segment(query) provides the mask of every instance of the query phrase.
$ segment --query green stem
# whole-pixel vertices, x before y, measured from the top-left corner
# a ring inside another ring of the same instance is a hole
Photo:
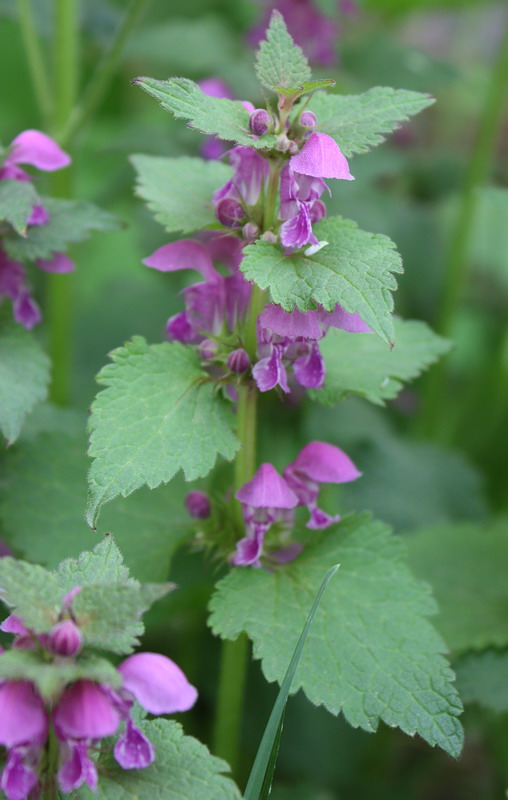
[[[115,71],[120,56],[124,46],[135,26],[144,7],[149,0],[132,0],[129,8],[126,13],[108,50],[93,75],[80,103],[75,107],[60,134],[59,140],[63,144],[71,141],[93,114],[103,100]]]
[[[33,18],[30,4],[30,0],[17,0],[17,5],[21,34],[30,72],[33,88],[40,113],[45,125],[49,122],[52,110],[52,97],[50,83],[46,64],[43,55]]]
[[[46,311],[48,323],[48,347],[53,367],[50,398],[55,404],[67,405],[70,398],[71,368],[72,362],[73,283],[71,275],[50,274],[47,283],[47,302]],[[75,102],[77,89],[78,53],[78,0],[54,0],[54,51],[55,55],[54,70],[54,88],[55,102],[52,127],[55,139],[66,125]],[[72,196],[72,170],[68,169],[53,174],[52,179],[52,193],[58,197],[67,198]]]
[[[49,731],[46,747],[45,772],[45,778],[43,782],[43,800],[58,800],[59,795],[56,776],[58,768],[59,756],[59,744],[52,725]]]
[[[213,748],[216,755],[227,761],[234,773],[237,771],[241,741],[240,736],[249,649],[249,642],[246,634],[242,633],[235,641],[225,640],[222,644],[221,664],[217,700],[217,713],[214,733]]]
[[[508,90],[508,25],[507,25],[493,69],[475,142],[466,172],[458,210],[444,267],[444,287],[437,322],[437,331],[446,336],[452,330],[462,296],[467,273],[468,255],[477,203],[477,188],[488,179],[491,168],[493,153],[503,115],[505,100]],[[426,389],[424,426],[428,432],[433,432],[439,416],[446,375],[445,362],[442,362],[429,373]]]

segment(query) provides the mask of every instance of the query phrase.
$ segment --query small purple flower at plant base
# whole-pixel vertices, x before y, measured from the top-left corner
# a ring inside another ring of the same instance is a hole
[[[315,441],[304,447],[295,460],[286,467],[282,478],[270,463],[262,464],[253,479],[240,488],[235,496],[241,503],[247,535],[238,541],[231,561],[234,565],[261,567],[263,555],[271,563],[286,563],[297,557],[302,548],[299,543],[287,541],[294,523],[294,509],[298,506],[306,506],[311,514],[306,526],[310,529],[324,529],[341,519],[339,515],[331,516],[317,506],[320,483],[341,483],[356,480],[361,474],[343,451],[333,445]],[[264,552],[266,533],[275,527],[275,543],[268,552]]]
[[[211,510],[208,495],[201,491],[195,490],[188,493],[185,498],[185,505],[188,512],[191,517],[199,519],[205,519],[209,517]]]
[[[11,300],[14,321],[21,323],[27,330],[33,328],[41,319],[41,313],[38,306],[31,296],[27,281],[26,273],[22,264],[9,258],[0,246],[0,302],[4,299]]]
[[[253,375],[259,390],[263,392],[268,391],[279,385],[284,392],[289,392],[287,369],[291,367],[296,382],[303,387],[309,389],[319,389],[323,386],[326,374],[325,364],[320,352],[318,342],[332,326],[351,333],[370,332],[370,329],[356,313],[350,314],[337,305],[333,312],[327,312],[322,308],[304,312],[296,310],[289,312],[274,304],[268,304],[258,318],[257,327],[259,360],[253,368]]]
[[[193,240],[182,240],[163,246],[142,262],[146,265],[163,272],[171,272],[186,269],[193,269],[201,273],[205,280],[190,286],[183,290],[186,310],[175,315],[168,320],[167,331],[169,337],[180,342],[199,344],[212,335],[219,335],[225,327],[231,333],[247,309],[252,289],[238,269],[242,256],[242,241],[230,236],[212,235],[203,243]],[[213,267],[213,260],[222,262],[231,273],[224,276]]]
[[[242,146],[237,146],[228,151],[229,162],[234,169],[234,176],[214,193],[212,198],[215,205],[225,198],[232,198],[242,204],[244,208],[254,207],[259,199],[263,184],[269,175],[269,163],[253,148]]]
[[[265,534],[274,522],[291,523],[293,518],[290,511],[298,505],[298,498],[285,481],[270,463],[264,463],[260,467],[253,478],[239,489],[235,496],[242,504],[242,509],[247,535],[238,542],[236,552],[232,558],[232,564],[239,566],[261,566],[260,558],[263,548]]]
[[[253,111],[249,119],[249,125],[251,132],[257,136],[262,136],[268,132],[271,126],[271,117],[269,113],[266,109],[258,108]]]
[[[231,228],[240,228],[245,220],[246,218],[246,213],[242,205],[236,200],[230,197],[224,197],[216,204],[215,211],[216,215],[219,222],[226,227]]]

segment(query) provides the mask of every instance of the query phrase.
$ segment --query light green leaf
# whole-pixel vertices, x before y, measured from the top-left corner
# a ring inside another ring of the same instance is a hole
[[[60,584],[66,593],[76,586],[85,586],[89,584],[102,584],[107,585],[118,582],[126,582],[129,577],[129,571],[123,562],[123,557],[112,536],[108,536],[105,540],[96,545],[92,551],[81,552],[77,558],[68,558],[59,564],[56,574]]]
[[[9,557],[2,557],[0,561],[0,600],[10,608],[11,612],[22,618],[26,627],[31,628],[41,633],[49,631],[56,622],[61,608],[64,593],[55,576],[39,565],[32,564]]]
[[[248,126],[250,115],[239,101],[213,97],[205,94],[195,82],[186,78],[170,78],[166,80],[157,80],[146,77],[139,77],[134,82],[150,95],[156,98],[164,109],[171,112],[176,118],[189,120],[188,126],[203,133],[216,136],[221,139],[252,147],[258,149],[273,148],[276,143],[276,135],[267,134],[259,138],[253,136]]]
[[[311,392],[312,397],[326,405],[334,405],[352,393],[364,396],[372,402],[382,405],[385,400],[395,398],[403,386],[402,382],[416,378],[425,369],[450,350],[451,342],[437,335],[423,322],[394,319],[395,343],[393,348],[370,334],[353,334],[331,328],[319,345],[326,364],[326,379],[323,389]]]
[[[32,261],[36,259],[49,259],[54,253],[64,251],[70,243],[80,242],[87,239],[93,230],[104,231],[113,230],[119,226],[119,221],[116,216],[99,208],[91,203],[51,198],[43,198],[43,205],[50,215],[50,219],[44,226],[31,226],[25,239],[8,235],[4,240],[4,246],[9,256],[16,259]]]
[[[422,530],[406,538],[411,566],[417,575],[432,584],[440,611],[435,624],[451,649],[457,651],[490,647],[504,647],[508,645],[508,588],[506,580],[506,564],[508,560],[508,521],[504,520],[487,527],[463,524],[447,524]]]
[[[289,312],[296,307],[300,310],[308,310],[320,304],[328,311],[333,310],[338,302],[347,312],[357,312],[373,331],[387,341],[393,341],[393,323],[391,314],[393,307],[392,291],[396,289],[396,281],[392,273],[402,273],[401,260],[392,241],[384,235],[367,233],[359,229],[355,222],[339,217],[331,217],[322,221],[313,228],[318,240],[329,243],[312,256],[305,256],[303,251],[290,256],[285,255],[279,245],[259,241],[245,248],[245,255],[240,267],[248,281],[253,281],[263,289],[269,289],[273,301]]]
[[[32,212],[32,207],[40,202],[39,198],[31,182],[11,180],[2,180],[0,183],[0,221],[6,221],[19,234],[25,237],[27,228],[27,222]]]
[[[485,708],[498,712],[508,712],[508,650],[501,651],[489,649],[478,653],[473,652],[467,653],[458,660],[454,665],[457,678],[457,687],[464,703],[475,703]]]
[[[224,638],[235,639],[243,630],[253,640],[254,657],[262,659],[262,668],[267,680],[281,682],[313,598],[319,588],[323,572],[334,563],[341,563],[340,571],[323,597],[295,676],[293,689],[301,688],[314,704],[323,705],[335,715],[342,711],[352,726],[374,731],[381,720],[412,735],[418,733],[432,745],[438,745],[453,755],[459,755],[462,743],[462,730],[457,717],[461,710],[460,700],[451,682],[453,675],[443,655],[445,644],[425,617],[437,611],[427,586],[413,577],[406,564],[401,542],[382,524],[365,515],[345,518],[339,525],[321,534],[307,534],[304,552],[290,565],[271,573],[256,569],[236,568],[219,583],[210,604],[212,630]]]
[[[25,679],[34,683],[42,697],[49,700],[54,699],[67,684],[80,679],[86,679],[105,684],[115,688],[121,687],[122,681],[121,675],[108,660],[94,656],[82,658],[77,660],[63,659],[53,662],[49,662],[43,659],[40,654],[28,650],[12,649],[0,654],[0,679],[9,680],[16,680]]]
[[[19,434],[26,416],[37,403],[45,400],[50,377],[50,361],[31,333],[18,324],[0,321],[0,428],[9,443],[14,442]]]
[[[301,86],[294,88],[285,88],[281,86],[276,88],[277,93],[287,97],[296,98],[305,94],[314,92],[319,89],[332,87],[335,85],[335,81],[331,79],[321,79],[323,80],[309,81],[304,82]]]
[[[148,208],[154,213],[155,219],[171,232],[188,233],[217,223],[212,202],[212,194],[232,177],[232,168],[218,161],[206,161],[194,157],[167,158],[145,155],[133,155],[131,161],[137,173],[136,193],[147,202]]]
[[[89,454],[95,459],[89,473],[90,496],[87,518],[90,524],[94,523],[100,506],[119,495],[126,496],[144,484],[152,488],[169,481],[182,468],[187,481],[205,476],[213,466],[218,455],[231,460],[239,445],[232,430],[233,416],[230,405],[216,392],[206,373],[201,368],[197,353],[179,343],[148,345],[142,337],[134,337],[132,341],[112,353],[113,364],[103,368],[97,380],[107,387],[94,401],[90,423],[91,439]]]
[[[99,789],[101,800],[233,800],[240,797],[240,792],[231,779],[223,774],[230,769],[225,762],[211,755],[205,746],[192,737],[184,736],[181,725],[173,721],[159,719],[141,723],[140,728],[155,748],[156,759],[149,767],[139,770],[124,770],[116,763],[110,754],[99,762],[100,776]],[[78,800],[92,800],[98,796],[85,787],[77,791]]]
[[[396,129],[411,116],[418,113],[434,102],[433,98],[418,92],[382,87],[375,87],[360,95],[340,95],[318,92],[311,98],[308,108],[316,114],[318,130],[331,136],[335,139],[344,155],[348,157],[356,153],[366,152],[385,140],[385,135]]]
[[[102,545],[108,548],[108,557],[98,559],[102,569],[96,570],[98,547],[92,552],[81,553],[84,548],[92,548],[100,539],[87,525],[83,517],[86,500],[86,478],[89,462],[86,453],[86,438],[84,433],[77,436],[55,430],[51,432],[40,432],[19,448],[9,450],[4,472],[5,490],[0,497],[0,519],[3,527],[2,536],[16,551],[50,568],[55,568],[65,559],[59,570],[60,581],[66,579],[68,588],[102,574],[102,580],[122,580],[126,573],[125,567],[115,567],[113,536],[108,536]],[[181,542],[193,534],[183,502],[185,491],[182,480],[176,477],[169,486],[160,487],[155,493],[144,487],[127,499],[119,498],[106,507],[101,518],[100,533],[112,532],[131,574],[142,581],[163,581],[167,579],[172,554]]]
[[[263,86],[274,91],[279,87],[288,88],[296,88],[311,80],[311,72],[308,62],[301,49],[294,42],[286,27],[283,17],[278,11],[273,10],[265,39],[261,43],[257,55],[255,68],[258,78]]]
[[[154,584],[142,585],[135,581],[128,581],[123,583],[101,583],[83,587],[73,600],[73,611],[87,645],[121,654],[130,654],[139,643],[139,637],[144,633],[144,626],[141,620],[143,615],[154,602],[169,592],[173,588],[171,584]]]

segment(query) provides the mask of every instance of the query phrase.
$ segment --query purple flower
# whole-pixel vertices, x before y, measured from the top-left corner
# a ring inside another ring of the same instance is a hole
[[[268,178],[270,169],[267,161],[254,149],[246,146],[237,146],[228,151],[229,161],[234,170],[234,175],[226,184],[215,192],[213,196],[213,201],[216,206],[223,198],[232,198],[243,204],[244,208],[255,206],[258,201],[264,182]]]
[[[252,479],[238,490],[235,496],[242,504],[242,509],[247,535],[238,542],[236,552],[232,559],[232,563],[238,566],[261,566],[260,558],[263,548],[265,534],[275,521],[281,522],[286,525],[292,521],[291,509],[298,505],[298,498],[285,481],[270,463],[263,463]]]
[[[48,726],[48,717],[42,700],[36,692],[32,683],[22,680],[17,681],[6,681],[0,685],[0,744],[10,748],[44,740],[47,734]]]
[[[94,791],[97,791],[98,777],[96,765],[88,756],[88,741],[80,741],[66,740],[60,744],[61,766],[57,774],[58,783],[63,792],[68,793],[75,791],[85,783]]]
[[[327,134],[314,132],[305,143],[301,151],[290,159],[290,167],[293,171],[301,174],[318,178],[333,178],[351,181],[355,179],[350,173],[348,163],[334,139]]]
[[[49,645],[54,654],[72,657],[78,654],[82,648],[83,642],[83,638],[78,626],[70,619],[65,619],[54,626],[49,635]]]
[[[312,515],[306,527],[313,529],[322,529],[341,519],[339,515],[332,517],[317,507],[316,503],[319,493],[319,483],[341,483],[356,480],[361,474],[348,456],[340,449],[328,443],[314,441],[304,447],[295,460],[286,467],[283,474],[286,481],[298,498],[300,505],[306,505]]]
[[[99,739],[103,737],[113,735],[116,731],[120,722],[120,714],[112,702],[108,694],[100,685],[88,680],[83,679],[75,682],[65,690],[56,707],[53,717],[58,736],[63,740],[68,739]]]
[[[271,117],[269,113],[266,109],[258,108],[253,111],[249,119],[249,125],[251,132],[257,136],[262,136],[267,133],[271,125]]]
[[[238,269],[242,256],[242,243],[237,238],[213,235],[203,243],[193,240],[182,240],[163,246],[142,262],[146,265],[163,272],[170,272],[185,269],[194,269],[202,274],[205,280],[183,289],[186,310],[170,318],[167,325],[167,333],[171,338],[181,342],[198,344],[212,335],[219,335],[225,326],[230,331],[234,330],[238,321],[244,314],[249,304],[251,288]],[[213,260],[221,261],[229,269],[231,274],[222,275],[213,267]]]
[[[318,342],[326,333],[329,327],[336,327],[349,332],[371,332],[357,313],[350,314],[338,305],[333,312],[327,312],[321,307],[315,310],[286,312],[279,306],[269,303],[258,318],[257,326],[258,340],[258,354],[261,358],[254,367],[252,372],[259,390],[263,392],[268,391],[278,385],[285,392],[289,392],[286,369],[292,367],[295,380],[303,387],[309,389],[319,389],[323,386],[326,374],[325,364],[320,352]]]
[[[246,351],[242,348],[238,348],[231,352],[227,360],[227,366],[234,374],[244,374],[250,367],[250,359]]]
[[[326,210],[319,198],[327,187],[322,177],[310,177],[294,171],[289,164],[283,170],[281,175],[279,216],[283,223],[280,229],[280,239],[283,246],[290,248],[301,248],[308,244],[317,244],[318,240],[312,232],[312,219],[323,217]],[[316,204],[319,204],[319,210],[317,214],[314,210]]]
[[[236,543],[236,551],[230,560],[234,565],[262,567],[261,556],[267,556],[270,563],[286,563],[295,559],[303,547],[297,542],[286,542],[294,524],[294,507],[306,505],[311,515],[306,527],[313,529],[323,529],[340,520],[340,515],[331,516],[317,506],[320,483],[341,483],[357,479],[361,474],[346,454],[335,446],[322,442],[310,442],[285,469],[282,478],[270,463],[263,463],[252,480],[242,486],[235,496],[241,502],[246,531],[246,535]],[[265,552],[265,534],[275,532],[276,546]]]
[[[0,781],[0,787],[4,793],[8,800],[25,800],[37,786],[39,782],[36,769],[40,757],[41,751],[40,747],[21,746],[9,750]]]
[[[144,768],[154,761],[155,757],[155,752],[151,743],[145,735],[130,720],[127,720],[125,731],[121,734],[116,743],[114,749],[114,755],[115,759],[123,769],[139,769]]]
[[[14,319],[29,330],[42,320],[40,310],[30,293],[25,270],[22,264],[9,258],[0,247],[0,303],[4,298],[11,301]]]

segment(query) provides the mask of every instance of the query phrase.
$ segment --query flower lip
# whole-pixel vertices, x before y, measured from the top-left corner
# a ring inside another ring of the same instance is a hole
[[[160,714],[180,712],[189,710],[197,700],[197,691],[188,681],[181,669],[170,659],[160,654],[148,652],[143,652],[132,655],[125,660],[117,667],[123,678],[123,688],[133,694],[143,708],[154,714]]]
[[[118,727],[120,720],[119,712],[100,685],[89,680],[81,679],[74,683],[65,690],[59,701],[54,713],[54,722],[59,735],[65,738],[82,739],[86,738],[97,739],[114,734]]]
[[[295,508],[298,504],[298,498],[285,481],[270,463],[265,462],[259,468],[254,477],[236,492],[235,497],[243,503],[256,508]]]
[[[36,692],[33,685],[27,681],[21,680],[19,681],[7,681],[0,685],[0,744],[10,748],[22,744],[45,738],[48,727],[48,720],[42,699]]]
[[[343,179],[351,181],[355,178],[350,174],[348,162],[333,138],[323,133],[314,132],[306,142],[301,151],[290,159],[290,167],[295,172],[314,177]]]
[[[361,474],[348,456],[336,446],[324,442],[314,441],[306,445],[300,452],[295,460],[284,471],[297,472],[318,483],[336,483],[349,482],[357,479]]]
[[[68,166],[71,162],[70,156],[62,150],[54,140],[39,130],[29,129],[20,133],[11,143],[12,149],[6,160],[6,164],[28,164],[44,171],[54,171]]]

